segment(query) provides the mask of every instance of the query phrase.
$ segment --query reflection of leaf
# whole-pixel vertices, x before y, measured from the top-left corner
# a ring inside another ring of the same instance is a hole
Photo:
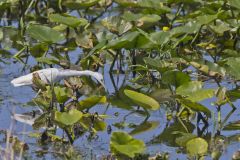
[[[110,144],[111,151],[116,155],[121,154],[125,155],[132,158],[138,153],[142,153],[145,149],[145,145],[143,141],[135,139],[131,136],[125,132],[113,132],[111,137]]]
[[[240,130],[240,121],[234,121],[236,122],[232,122],[227,125],[222,129],[224,130]]]
[[[35,120],[33,125],[32,126],[34,130],[40,129],[41,127],[45,127],[47,123],[48,114],[47,116],[47,114],[43,114],[41,115],[37,118]]]
[[[55,114],[55,120],[60,123],[66,125],[72,125],[77,122],[81,119],[83,114],[81,114],[83,113],[75,109],[70,110],[67,114],[67,112],[60,112],[56,111]]]
[[[33,38],[42,42],[52,43],[56,43],[60,41],[63,41],[65,37],[59,32],[49,27],[41,25],[29,25],[29,27],[27,29],[27,33]]]
[[[146,121],[148,122],[144,122],[139,125],[129,133],[132,135],[139,134],[144,132],[152,130],[158,127],[159,123],[158,121]]]
[[[232,102],[237,100],[240,99],[240,94],[239,89],[236,89],[232,90],[228,90],[227,89],[226,94],[230,100],[231,102],[232,100]]]
[[[201,112],[205,113],[208,117],[211,117],[211,112],[208,108],[201,104],[196,102],[194,102],[190,100],[182,98],[178,98],[178,99],[180,102],[182,104],[186,107],[196,112]]]
[[[151,143],[163,143],[169,146],[175,147],[179,146],[176,143],[176,139],[182,136],[181,134],[175,134],[175,132],[187,133],[187,132],[183,125],[178,121],[165,128],[161,134],[153,139],[152,141],[151,139]],[[192,133],[195,127],[192,123],[188,122],[185,122],[183,123],[187,129],[189,133]]]
[[[122,109],[131,110],[133,110],[133,107],[131,106],[132,104],[125,101],[125,100],[118,96],[113,96],[109,98],[109,100],[112,106],[118,107]]]
[[[161,107],[160,106],[158,102],[152,98],[148,96],[138,92],[130,90],[125,89],[124,91],[125,95],[129,98],[135,103],[146,109],[157,110]]]
[[[207,141],[201,138],[194,138],[187,142],[186,147],[188,153],[192,156],[200,155],[200,156],[205,154],[206,152],[207,154],[208,148],[208,143],[206,142]]]

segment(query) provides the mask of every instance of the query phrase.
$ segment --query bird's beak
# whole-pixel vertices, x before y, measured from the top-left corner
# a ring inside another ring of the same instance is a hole
[[[106,87],[103,81],[99,81],[100,83],[104,88],[106,91]]]

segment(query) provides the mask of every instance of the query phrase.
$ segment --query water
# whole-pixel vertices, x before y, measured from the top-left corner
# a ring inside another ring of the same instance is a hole
[[[12,128],[13,135],[17,136],[20,140],[24,141],[28,144],[29,149],[24,156],[30,159],[60,159],[63,157],[57,152],[67,152],[61,147],[65,145],[52,143],[46,144],[39,144],[36,138],[28,137],[29,133],[35,132],[39,133],[44,131],[44,129],[39,129],[41,131],[33,130],[31,126],[11,120],[12,113],[23,113],[38,109],[35,107],[26,106],[26,103],[32,100],[36,93],[29,86],[21,87],[13,87],[10,82],[14,78],[29,73],[29,68],[37,64],[34,58],[30,56],[27,62],[26,66],[12,58],[3,59],[9,64],[0,63],[0,130],[8,130]],[[146,152],[152,156],[156,155],[158,153],[163,153],[168,152],[170,159],[187,159],[186,151],[182,148],[176,146],[173,136],[169,130],[179,127],[183,128],[182,124],[178,123],[177,118],[168,121],[166,116],[171,106],[164,106],[162,105],[159,111],[150,112],[151,116],[146,120],[146,117],[134,112],[133,114],[131,111],[117,107],[107,103],[108,104],[97,105],[89,110],[90,113],[106,114],[109,117],[105,119],[106,125],[110,128],[112,132],[117,131],[124,131],[129,132],[133,131],[133,126],[139,126],[146,121],[156,123],[157,127],[153,129],[134,135],[135,138],[143,140],[147,147]],[[217,99],[215,98],[205,100],[201,103],[212,111],[212,118],[208,120],[209,126],[205,127],[202,121],[198,126],[196,116],[187,123],[192,128],[191,133],[204,138],[209,141],[209,146],[214,147],[218,146],[222,151],[221,160],[229,159],[240,147],[239,138],[240,136],[238,131],[223,131],[217,132],[217,108],[211,104]],[[75,141],[73,145],[75,151],[85,159],[99,159],[110,154],[109,143],[111,134],[106,131],[98,132],[96,137],[90,138],[90,133],[86,133]],[[133,77],[127,59],[130,57],[124,57],[124,66],[122,66],[126,72],[126,74],[117,74],[109,75],[110,65],[112,59],[108,60],[99,71],[104,74],[104,79],[107,90],[107,98],[112,97],[117,94],[118,90],[130,84]],[[233,103],[237,108],[226,121],[225,125],[230,122],[238,120],[240,111],[239,106],[240,101],[238,100]],[[72,63],[75,63],[77,58],[83,53],[83,49],[78,49],[69,52],[69,56]],[[228,105],[223,105],[221,108],[221,112],[222,122],[233,109]],[[9,48],[12,55],[18,52],[9,45],[9,41],[8,34],[6,34],[6,39],[1,43],[1,47]],[[217,88],[216,82],[209,81],[204,83],[204,88]],[[215,137],[221,137],[222,141],[217,145],[210,142]],[[101,16],[103,18],[118,14],[117,10],[110,13],[107,12]],[[4,135],[0,134],[1,147],[5,147]],[[230,90],[233,86],[225,81],[221,83]],[[63,131],[58,128],[57,133],[58,137],[63,135]],[[19,26],[18,21],[14,21],[11,25],[16,27]],[[126,124],[124,127],[116,127],[116,123]],[[41,155],[36,151],[49,151],[45,154]],[[9,25],[9,24],[2,21],[0,26]],[[211,152],[206,157],[206,159],[211,159]],[[73,11],[71,15],[78,15],[77,11]],[[116,62],[114,70],[119,66],[119,62]],[[208,56],[204,56],[205,59],[210,60],[212,59]],[[116,7],[115,3],[112,8]],[[234,135],[238,138],[233,138]]]
[[[31,156],[36,157],[34,150],[40,150],[44,148],[36,144],[36,139],[28,137],[26,134],[21,134],[24,132],[28,133],[33,132],[32,127],[18,122],[14,122],[11,118],[12,112],[19,113],[24,113],[36,108],[32,107],[24,107],[26,103],[34,97],[36,93],[29,87],[14,87],[9,83],[13,78],[29,72],[27,69],[25,73],[21,73],[23,65],[19,63],[14,63],[10,60],[8,65],[1,64],[0,85],[1,108],[0,109],[0,129],[5,130],[13,126],[14,130],[14,135],[17,135],[21,139],[26,141],[30,148],[28,152]],[[158,127],[152,130],[135,135],[135,138],[144,140],[147,145],[147,153],[154,155],[157,153],[168,152],[171,160],[176,158],[185,159],[186,155],[182,153],[176,153],[180,148],[168,146],[163,143],[151,143],[152,140],[163,132],[163,131],[167,123],[164,106],[158,111],[152,113],[148,121],[154,121],[159,122]],[[89,141],[86,134],[75,141],[74,144],[75,149],[79,151],[86,159],[97,159],[103,155],[109,155],[109,144],[110,136],[106,131],[97,133],[97,138]],[[110,117],[106,119],[107,125],[111,126],[112,131],[117,131],[118,130],[113,124],[118,122],[122,122],[129,111],[118,108],[110,105],[106,111],[107,104],[94,107],[89,111],[92,113],[98,112],[100,114],[104,113],[110,116]],[[229,158],[240,146],[237,140],[228,142],[228,138],[232,135],[234,135],[239,132],[233,131],[222,131],[221,135],[225,137],[226,141],[226,146],[222,154],[221,159]],[[126,117],[125,122],[129,124],[132,123],[137,125],[142,123],[146,118],[138,114],[134,113]],[[114,88],[111,82],[109,72],[109,66],[106,65],[104,72],[104,78],[109,94],[108,96],[114,93]],[[214,136],[213,131],[215,134],[214,125],[214,121],[209,121],[210,125],[204,132],[203,135],[210,133],[210,137]],[[231,107],[228,105],[222,106],[222,117],[225,117],[231,111]],[[114,75],[114,80],[118,80],[117,88],[121,86],[125,75]],[[210,105],[213,99],[202,101],[203,105],[204,103],[211,110],[216,113],[216,108]],[[237,109],[230,117],[227,123],[236,119],[239,115],[239,109]],[[53,158],[51,152],[42,156],[48,159]],[[206,87],[214,88],[215,86],[210,82]],[[126,127],[125,131],[129,132],[133,129]],[[54,148],[52,145],[46,145],[50,150]],[[62,135],[63,131],[59,130],[57,135]],[[198,134],[195,126],[193,134]],[[238,100],[234,105],[238,106],[239,102]],[[196,124],[196,119],[191,123]],[[214,118],[218,117],[215,113]],[[117,112],[120,115],[115,116]],[[209,155],[207,159],[210,159]],[[2,143],[3,147],[4,143]]]

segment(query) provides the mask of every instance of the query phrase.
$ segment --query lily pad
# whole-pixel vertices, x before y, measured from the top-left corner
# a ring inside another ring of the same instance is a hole
[[[110,144],[110,148],[112,152],[116,155],[122,154],[127,156],[131,158],[134,158],[136,154],[142,153],[145,149],[145,145],[143,141],[139,140],[136,139],[129,135],[128,133],[124,132],[113,132],[111,137]]]
[[[176,91],[176,93],[182,96],[186,96],[186,99],[190,100],[194,102],[199,102],[203,100],[208,98],[212,98],[214,96],[215,90],[213,89],[202,89],[202,82],[198,81],[192,81],[185,83],[177,88]]]
[[[65,38],[63,34],[49,27],[42,25],[36,25],[32,24],[30,25],[29,25],[27,29],[27,33],[33,38],[40,41],[41,42],[52,43],[56,43],[64,40]]]
[[[55,120],[60,123],[69,126],[67,125],[72,125],[79,121],[82,117],[83,116],[82,112],[79,111],[75,109],[73,109],[68,112],[60,112],[56,111],[55,114]]]
[[[56,14],[51,14],[49,15],[49,19],[51,22],[55,22],[67,25],[67,26],[74,27],[83,26],[87,24],[89,22],[85,19],[83,18],[79,18],[72,16],[68,15],[64,14],[66,15]]]
[[[159,103],[154,99],[144,94],[134,91],[126,89],[125,88],[124,93],[128,98],[129,98],[135,103],[140,106],[146,109],[154,110],[158,110],[160,107]]]
[[[92,107],[99,103],[106,103],[106,97],[104,96],[92,96],[90,97],[89,97],[79,102],[79,103],[81,107],[80,109],[82,110],[91,108]]]
[[[68,88],[57,86],[58,87],[54,87],[54,93],[55,91],[56,98],[59,103],[63,103],[67,101],[71,95],[70,94],[70,90]]]
[[[201,156],[205,154],[206,152],[207,154],[208,148],[208,143],[202,138],[194,138],[187,142],[186,147],[188,154],[192,156],[197,156],[195,155]]]

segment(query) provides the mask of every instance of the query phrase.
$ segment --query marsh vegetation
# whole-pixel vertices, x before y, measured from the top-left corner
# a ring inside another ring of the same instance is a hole
[[[240,4],[239,0],[84,0],[1,0],[0,5],[0,70],[0,119],[1,159],[12,159],[110,159],[149,159],[153,160],[162,159],[239,159],[239,140],[240,136],[239,105],[240,92],[239,88],[240,72]],[[48,83],[39,72],[34,72],[43,69],[55,68],[78,71],[90,70],[103,75],[104,85],[89,76],[73,76],[60,81]],[[10,83],[12,79],[27,74],[33,71],[31,87],[14,88]]]

